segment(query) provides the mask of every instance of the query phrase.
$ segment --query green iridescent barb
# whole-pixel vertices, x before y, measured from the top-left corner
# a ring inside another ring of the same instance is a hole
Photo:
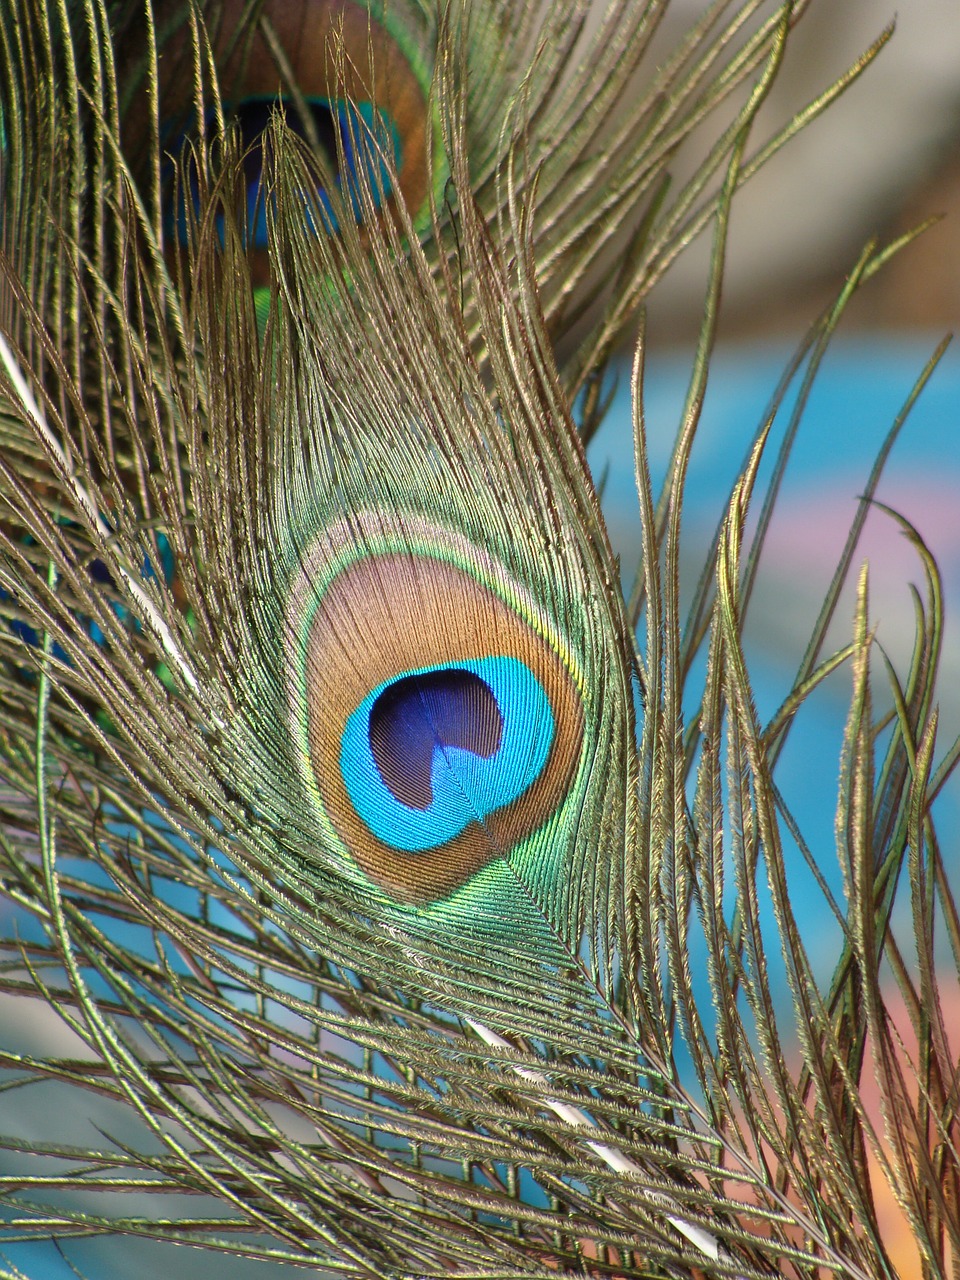
[[[768,518],[743,542],[766,426],[731,499],[686,623],[679,617],[681,500],[714,338],[730,203],[740,184],[866,67],[883,41],[771,140],[750,137],[803,5],[715,4],[671,54],[655,43],[665,4],[618,0],[592,25],[587,4],[278,2],[183,5],[12,0],[0,17],[0,106],[4,127],[0,309],[0,884],[11,909],[0,988],[57,1013],[63,1052],[20,1053],[0,1042],[5,1097],[53,1080],[59,1116],[117,1105],[79,1140],[51,1130],[41,1162],[0,1177],[7,1241],[140,1236],[259,1262],[263,1276],[297,1266],[330,1276],[891,1276],[877,1188],[893,1189],[931,1277],[958,1248],[954,1082],[939,1021],[930,916],[957,920],[928,809],[958,753],[934,763],[933,685],[941,634],[939,580],[931,560],[913,667],[888,713],[872,710],[865,586],[850,646],[824,657],[824,635],[857,546],[853,535],[792,693],[771,725],[758,724],[743,655],[743,622]],[[662,495],[652,495],[642,408],[642,340],[634,374],[642,562],[625,597],[583,449],[603,410],[602,376],[613,348],[682,247],[710,227],[715,248],[690,394]],[[820,988],[792,912],[782,833],[803,842],[773,780],[777,754],[805,695],[846,660],[855,674],[837,814],[847,887],[838,969]],[[869,250],[797,359],[812,378],[847,300],[892,250]],[[883,972],[908,996],[924,1088],[906,1088]],[[890,929],[901,881],[913,890],[920,966],[911,972]],[[687,181],[670,186],[668,168],[696,130],[703,157]],[[785,960],[791,1007],[774,1010],[765,946]],[[40,1149],[3,1118],[0,1145],[16,1154]],[[887,1108],[868,1110],[861,1086],[877,1066]]]

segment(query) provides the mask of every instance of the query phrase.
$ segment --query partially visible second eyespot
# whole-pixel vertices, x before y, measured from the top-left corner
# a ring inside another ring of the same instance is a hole
[[[246,229],[253,281],[260,288],[267,283],[267,213],[263,185],[264,157],[261,139],[273,112],[280,112],[289,127],[317,154],[323,172],[330,175],[330,186],[314,192],[321,223],[317,233],[337,234],[345,207],[359,224],[372,213],[381,217],[401,200],[418,227],[429,217],[430,189],[440,181],[434,165],[437,135],[429,101],[430,66],[423,58],[421,33],[404,30],[394,9],[342,0],[266,0],[251,27],[247,0],[229,0],[207,15],[224,116],[238,126],[244,151]],[[174,243],[186,245],[188,213],[198,205],[198,184],[187,163],[183,183],[176,182],[176,163],[201,130],[193,108],[193,54],[186,25],[182,24],[164,48],[160,64],[161,143],[168,157],[166,228]],[[125,126],[131,149],[137,151],[142,123],[134,107]],[[216,121],[212,107],[202,124],[208,137]],[[363,199],[362,188],[370,193],[370,204]]]

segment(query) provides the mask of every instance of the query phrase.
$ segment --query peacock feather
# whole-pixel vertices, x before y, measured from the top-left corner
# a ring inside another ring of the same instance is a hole
[[[47,999],[71,1038],[62,1054],[0,1053],[12,1088],[45,1080],[123,1108],[125,1129],[46,1143],[57,1171],[18,1170],[0,1185],[10,1241],[120,1234],[202,1246],[225,1257],[343,1276],[893,1276],[877,1210],[877,1187],[889,1185],[915,1232],[926,1275],[945,1275],[958,1240],[955,1077],[939,1005],[932,917],[957,918],[929,812],[959,753],[935,761],[934,679],[942,628],[939,577],[917,534],[928,583],[909,679],[893,682],[893,712],[872,710],[867,582],[862,582],[851,642],[825,654],[825,632],[856,550],[856,527],[794,686],[771,723],[759,723],[744,662],[744,623],[770,510],[748,538],[745,520],[784,381],[735,486],[687,619],[680,618],[680,511],[715,331],[730,201],[743,181],[864,67],[873,54],[753,153],[748,137],[804,5],[715,4],[678,49],[638,82],[665,5],[616,2],[591,33],[582,5],[288,3],[149,6],[12,0],[0,19],[4,135],[0,464],[0,805],[3,893],[21,914],[4,945],[3,991]],[[683,245],[711,225],[715,247],[690,395],[662,494],[655,500],[643,416],[643,341],[633,378],[642,559],[625,592],[583,448],[603,412],[602,374],[616,338]],[[784,839],[804,840],[775,782],[775,763],[804,697],[845,662],[854,674],[837,821],[846,892],[836,970],[822,985],[794,917]],[[893,250],[870,248],[801,351],[802,403],[847,301]],[[909,994],[923,1082],[910,1092],[882,977],[889,967]],[[694,177],[672,192],[666,169],[693,130],[713,121],[716,135]],[[913,977],[890,923],[900,881],[912,895],[919,962]],[[874,1062],[896,1107],[876,1118],[861,1097]],[[792,1008],[776,1012],[765,946],[782,954]],[[199,1209],[167,1214],[160,1200],[186,1192]],[[131,1213],[119,1193],[148,1198]]]

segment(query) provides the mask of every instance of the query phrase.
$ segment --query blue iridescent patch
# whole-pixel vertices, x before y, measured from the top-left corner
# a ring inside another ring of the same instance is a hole
[[[157,578],[158,572],[169,586],[176,576],[173,549],[164,533],[157,533],[156,540],[159,562],[156,570],[149,558],[145,556],[142,563],[142,572],[144,579]],[[30,624],[20,619],[13,618],[8,621],[9,630],[30,647],[40,647],[42,640],[41,633]],[[92,583],[111,592],[116,590],[116,585],[104,562],[98,558],[93,558],[86,568]],[[101,646],[105,644],[106,638],[100,626],[91,618],[81,615],[80,621],[94,643]],[[138,632],[142,629],[139,621],[131,616],[128,609],[118,601],[113,600],[110,607],[119,620],[129,624]],[[59,644],[54,644],[52,652],[57,659],[69,665],[70,658]],[[0,603],[10,600],[10,595],[0,588]],[[65,518],[57,521],[67,529],[72,527],[73,522]],[[34,545],[34,540],[30,535],[22,539],[25,546]]]

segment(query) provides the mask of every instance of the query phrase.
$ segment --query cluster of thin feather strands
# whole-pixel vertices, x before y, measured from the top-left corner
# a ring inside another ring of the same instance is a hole
[[[685,243],[712,220],[715,248],[691,386],[662,492],[653,495],[643,420],[643,342],[634,366],[637,480],[643,553],[627,601],[643,695],[637,859],[644,872],[629,904],[643,966],[635,1045],[603,1031],[577,1042],[534,1023],[526,1037],[505,976],[504,1016],[517,1030],[506,1048],[491,1047],[442,1006],[399,990],[368,945],[365,969],[328,960],[303,906],[242,857],[243,830],[225,831],[171,794],[172,781],[92,698],[107,658],[76,620],[94,618],[149,716],[192,693],[175,644],[208,627],[117,551],[102,512],[154,566],[162,561],[161,532],[184,565],[194,533],[174,526],[151,471],[183,486],[168,502],[189,510],[192,476],[173,420],[189,406],[201,423],[210,396],[193,343],[212,329],[223,295],[191,303],[192,270],[217,239],[197,226],[188,261],[168,270],[157,202],[138,202],[112,145],[113,93],[103,12],[87,9],[105,77],[82,139],[83,92],[74,85],[71,179],[53,192],[61,237],[51,249],[24,172],[23,221],[5,229],[7,335],[2,474],[8,507],[0,582],[18,631],[4,633],[0,692],[2,890],[19,915],[4,948],[0,990],[35,1001],[39,991],[74,1036],[63,1057],[0,1053],[6,1102],[55,1081],[58,1109],[117,1102],[143,1125],[135,1137],[100,1134],[90,1147],[49,1140],[39,1161],[0,1179],[7,1242],[117,1234],[171,1241],[334,1276],[892,1276],[876,1201],[888,1189],[909,1221],[925,1276],[948,1275],[960,1252],[956,1060],[938,993],[960,973],[960,921],[930,809],[958,760],[960,745],[937,757],[935,687],[943,623],[938,569],[908,525],[924,574],[912,664],[900,678],[872,640],[866,575],[861,576],[850,644],[830,654],[825,641],[887,453],[940,353],[932,358],[885,442],[793,686],[770,724],[758,722],[745,653],[745,620],[775,499],[811,387],[847,301],[897,247],[865,252],[834,307],[814,325],[773,399],[718,528],[688,613],[680,614],[684,479],[696,438],[715,332],[733,192],[803,120],[747,158],[747,133],[779,63],[792,11],[782,11],[737,45],[734,37],[759,6],[745,5],[723,36],[704,24],[631,127],[649,127],[649,149],[631,153],[600,230],[562,187],[570,153],[543,167],[538,189],[521,163],[470,176],[495,244],[518,259],[489,285],[534,328],[592,308],[595,328],[559,378],[568,398],[587,386],[584,433],[594,430],[601,407],[598,376],[615,335]],[[820,886],[843,939],[832,980],[822,985],[791,905],[796,849],[815,871],[826,852],[809,849],[776,784],[776,763],[806,696],[841,666],[853,679],[835,822],[845,899]],[[456,108],[470,98],[458,87],[446,99],[458,215],[443,212],[419,268],[449,284],[485,231],[469,204]],[[665,169],[680,140],[741,82],[752,90],[687,188],[669,200]],[[221,185],[202,198],[223,214],[223,263],[208,278],[238,285],[237,316],[219,322],[255,344],[226,147]],[[639,204],[648,210],[605,290],[583,294],[585,267]],[[469,350],[483,366],[482,282],[468,279],[450,297]],[[278,270],[288,305],[311,248],[289,228]],[[786,415],[779,455],[764,494],[754,494],[762,451]],[[113,557],[111,583],[94,584],[74,566],[93,550]],[[298,153],[276,195],[291,206],[306,159]],[[47,572],[50,588],[20,617],[24,583]],[[769,970],[775,954],[787,974],[790,1004],[775,1001]],[[6,1124],[3,1146],[20,1156],[42,1150]],[[691,954],[705,954],[709,999],[691,974]],[[556,1102],[588,1112],[594,1127],[573,1127]],[[629,1173],[599,1158],[600,1144],[631,1161]],[[876,1075],[883,1105],[868,1109],[862,1098]],[[531,259],[543,287],[541,318],[527,268]],[[84,513],[83,486],[111,499]],[[524,137],[532,164],[540,164],[536,128]],[[46,615],[32,649],[17,638]],[[95,227],[80,196],[96,189]],[[470,70],[451,57],[451,81]],[[99,418],[88,409],[99,377]],[[147,1208],[124,1212],[133,1192]],[[213,170],[201,143],[200,175]]]

